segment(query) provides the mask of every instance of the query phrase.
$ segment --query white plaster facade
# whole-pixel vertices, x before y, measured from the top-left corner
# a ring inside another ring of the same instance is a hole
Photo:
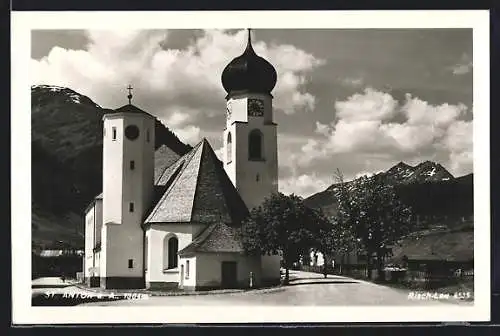
[[[84,250],[85,252],[83,260],[83,274],[84,278],[93,277],[99,277],[99,269],[100,267],[99,252],[94,250],[97,249],[98,251],[101,240],[102,218],[103,203],[101,198],[96,198],[86,210],[85,215],[85,246]]]
[[[250,276],[253,276],[253,281],[252,286],[259,286],[261,283],[261,270],[260,257],[248,257],[241,254],[233,253],[200,253],[196,255],[195,261],[196,267],[196,277],[195,279],[196,287],[203,288],[214,288],[219,287],[222,281],[222,262],[236,262],[237,273],[236,273],[238,285],[242,287],[250,287]],[[188,282],[185,282],[184,287],[188,286]],[[189,282],[191,286],[194,281]]]
[[[180,223],[176,224],[170,223],[163,223],[161,224],[151,224],[145,233],[146,263],[145,279],[147,288],[156,283],[180,283],[180,270],[181,264],[180,259],[177,255],[177,267],[169,269],[167,264],[168,258],[168,246],[166,242],[172,237],[178,238],[178,251],[184,248],[192,242],[194,237],[202,230],[204,226],[194,225],[187,223]],[[194,264],[189,267],[196,267]]]
[[[240,194],[249,209],[261,204],[266,197],[278,191],[278,165],[277,142],[277,126],[273,121],[273,115],[272,96],[263,94],[243,94],[232,96],[227,100],[228,116],[224,133],[224,169]],[[262,160],[249,159],[249,134],[254,130],[260,131],[262,136]],[[248,99],[258,99],[262,101],[264,106],[264,112],[262,117],[248,116]]]
[[[153,196],[154,160],[154,135],[155,119],[151,116],[144,113],[125,113],[105,114],[104,119],[103,162],[103,219],[102,236],[100,277],[105,279],[110,278],[143,278],[144,270],[143,260],[144,254],[143,244],[144,234],[141,226],[146,212],[149,208]],[[138,126],[139,132],[137,139],[130,139],[125,136],[125,130],[130,125]]]

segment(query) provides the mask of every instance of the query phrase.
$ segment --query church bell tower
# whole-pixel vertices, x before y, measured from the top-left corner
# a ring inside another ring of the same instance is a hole
[[[155,117],[131,104],[132,94],[128,93],[129,104],[123,106],[110,113],[105,114],[103,118],[103,214],[102,243],[100,255],[100,264],[101,288],[142,288],[144,284],[144,267],[143,263],[144,243],[144,234],[141,226],[146,212],[152,203],[154,178]]]
[[[226,126],[223,134],[224,152],[223,158],[225,170],[249,209],[260,205],[269,195],[278,192],[277,125],[273,119],[273,97],[271,93],[277,81],[277,73],[273,66],[266,60],[255,53],[252,45],[250,29],[248,32],[248,39],[246,48],[242,54],[234,59],[227,65],[222,74],[222,85],[227,93],[226,100],[227,111]]]

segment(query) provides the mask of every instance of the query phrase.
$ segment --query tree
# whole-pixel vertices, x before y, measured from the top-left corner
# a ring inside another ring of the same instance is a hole
[[[342,180],[338,192],[339,204],[338,219],[348,227],[352,227],[353,236],[358,239],[367,253],[369,262],[369,274],[371,278],[372,266],[370,262],[373,256],[375,257],[376,268],[380,277],[382,273],[383,263],[389,247],[401,237],[410,232],[411,214],[411,209],[400,201],[392,185],[386,181],[383,175],[376,175],[371,177],[363,177],[351,183],[349,189]]]
[[[350,197],[348,185],[345,183],[343,175],[338,168],[333,178],[337,181],[336,192],[336,197],[338,205],[338,210],[335,216],[333,216],[330,220],[333,224],[333,230],[332,234],[336,243],[335,244],[335,250],[336,254],[342,256],[342,257],[339,263],[341,271],[343,266],[344,256],[352,252],[359,244],[359,239],[356,235],[355,228],[351,220],[358,211],[356,204],[352,201]]]
[[[323,255],[324,265],[324,274],[326,278],[328,261],[330,260],[330,256],[339,248],[338,231],[335,226],[335,222],[330,220],[325,216],[321,210],[316,210],[316,216],[318,217],[317,224],[315,228],[315,235],[316,241],[314,249],[315,253],[319,252]]]
[[[249,215],[243,222],[240,231],[241,240],[246,253],[252,255],[267,255],[282,253],[284,264],[286,270],[285,283],[289,282],[289,269],[293,263],[299,260],[300,256],[308,252],[311,248],[316,246],[316,242],[315,235],[318,231],[318,224],[322,219],[317,212],[305,206],[301,197],[292,194],[288,196],[281,193],[276,193],[267,198],[260,207],[254,208]]]

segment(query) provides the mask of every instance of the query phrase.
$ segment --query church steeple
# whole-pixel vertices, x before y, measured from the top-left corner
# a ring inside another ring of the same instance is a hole
[[[251,29],[248,28],[247,45],[243,53],[239,56],[235,58],[227,65],[222,74],[221,78],[223,86],[229,96],[244,92],[270,94],[276,84],[277,78],[277,74],[275,68],[266,60],[256,54],[252,46]]]
[[[222,84],[227,93],[226,100],[227,113],[226,126],[224,133],[224,169],[242,197],[247,207],[251,209],[261,204],[266,197],[278,191],[277,138],[277,125],[273,120],[272,92],[277,80],[277,74],[273,66],[263,58],[257,55],[253,48],[251,29],[247,29],[247,44],[242,54],[231,61],[224,70],[222,76]]]

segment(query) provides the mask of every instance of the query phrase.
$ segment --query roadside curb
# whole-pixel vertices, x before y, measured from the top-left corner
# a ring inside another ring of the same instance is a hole
[[[239,293],[246,294],[269,293],[283,291],[285,290],[284,286],[279,286],[266,288],[246,289],[231,289],[223,290],[201,291],[172,291],[168,292],[164,291],[151,291],[143,289],[136,290],[138,289],[125,290],[121,289],[113,290],[101,289],[88,287],[82,284],[75,284],[74,286],[84,290],[100,294],[116,294],[132,295],[136,294],[152,296],[192,296],[211,295],[232,294]]]

